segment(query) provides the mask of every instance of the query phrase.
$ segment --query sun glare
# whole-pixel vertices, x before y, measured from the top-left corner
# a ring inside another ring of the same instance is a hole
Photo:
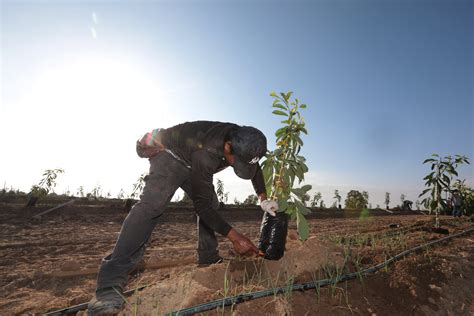
[[[99,58],[79,58],[65,65],[61,65],[52,69],[38,77],[31,94],[34,99],[30,101],[42,110],[60,110],[65,108],[79,110],[90,110],[98,115],[106,114],[111,110],[118,110],[139,104],[145,106],[158,98],[157,85],[144,74],[126,62],[111,59]]]

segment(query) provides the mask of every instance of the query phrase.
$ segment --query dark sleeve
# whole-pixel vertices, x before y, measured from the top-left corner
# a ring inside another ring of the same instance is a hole
[[[227,236],[232,227],[218,214],[216,210],[212,208],[212,197],[214,193],[213,183],[213,174],[216,168],[216,162],[209,152],[202,150],[198,150],[192,154],[192,167],[191,176],[193,200],[195,211],[208,227],[222,235]]]
[[[261,169],[260,165],[258,165],[256,173],[252,179],[252,184],[257,195],[258,196],[263,193],[267,194],[262,170]]]

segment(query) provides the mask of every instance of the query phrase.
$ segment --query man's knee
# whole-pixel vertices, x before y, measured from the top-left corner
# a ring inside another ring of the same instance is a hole
[[[140,217],[144,217],[148,219],[154,219],[159,217],[163,214],[166,207],[166,203],[151,203],[143,201],[138,201],[132,208],[129,214],[129,216]]]

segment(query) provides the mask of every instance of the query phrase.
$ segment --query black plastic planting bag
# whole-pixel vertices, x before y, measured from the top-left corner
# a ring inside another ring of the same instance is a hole
[[[274,260],[279,260],[284,254],[285,247],[288,228],[288,215],[283,212],[277,212],[277,216],[272,216],[265,212],[263,216],[262,222],[260,230],[259,250],[265,254],[264,257],[265,259]]]

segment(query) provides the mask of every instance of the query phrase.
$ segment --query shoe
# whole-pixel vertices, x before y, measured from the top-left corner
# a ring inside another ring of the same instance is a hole
[[[198,267],[206,267],[211,265],[214,264],[222,263],[225,260],[222,257],[218,256],[210,260],[199,260],[198,263]]]
[[[123,297],[123,291],[118,287],[111,287],[107,288],[101,289],[96,292],[96,297],[88,303],[88,311],[90,316],[107,315],[114,315],[120,312],[123,308],[125,301]]]

